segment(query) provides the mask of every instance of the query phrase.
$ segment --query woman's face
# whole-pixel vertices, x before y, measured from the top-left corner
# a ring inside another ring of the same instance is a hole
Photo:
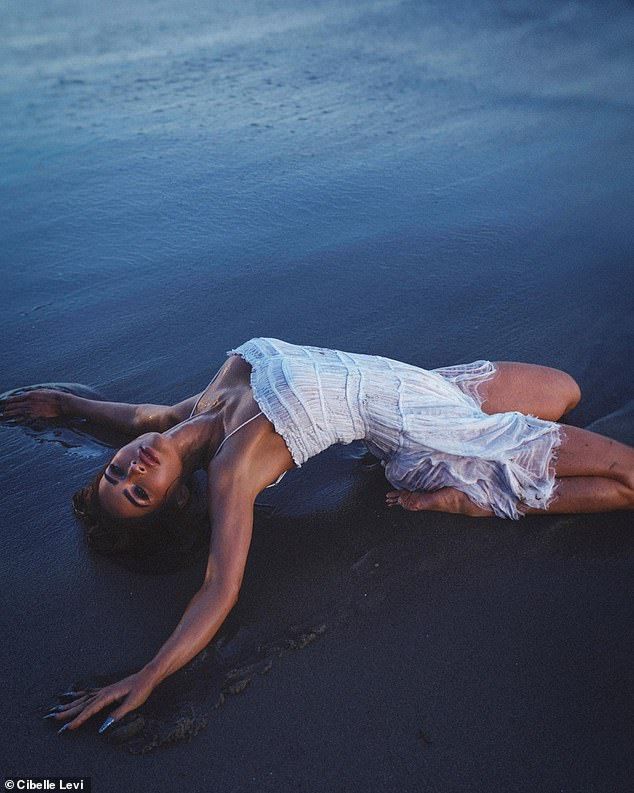
[[[173,444],[160,433],[153,432],[144,434],[120,449],[114,456],[103,474],[98,486],[99,502],[108,512],[119,518],[135,518],[144,517],[163,505],[172,492],[183,472],[182,462]]]

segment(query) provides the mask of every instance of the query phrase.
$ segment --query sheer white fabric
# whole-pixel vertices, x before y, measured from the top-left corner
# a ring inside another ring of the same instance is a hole
[[[517,502],[545,509],[554,495],[554,455],[561,440],[559,424],[514,412],[486,415],[480,408],[479,386],[495,374],[494,364],[486,360],[428,370],[383,357],[293,344],[270,338],[255,338],[226,353],[243,357],[252,366],[251,385],[256,403],[285,441],[297,467],[332,444],[364,440],[370,451],[381,460],[387,480],[397,489],[428,491],[451,485],[466,493],[475,503],[491,508],[499,517],[518,519],[523,514]]]

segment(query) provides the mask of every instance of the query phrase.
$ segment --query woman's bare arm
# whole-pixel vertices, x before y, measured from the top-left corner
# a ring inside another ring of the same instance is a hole
[[[139,404],[133,404],[91,400],[69,394],[70,400],[70,415],[103,424],[113,429],[137,435],[147,432],[163,432],[188,417],[199,395],[194,396],[174,405],[164,405],[147,403]]]
[[[138,672],[110,686],[91,692],[78,692],[78,699],[69,704],[66,709],[53,715],[56,720],[66,720],[62,729],[74,730],[99,711],[114,702],[121,702],[102,726],[102,730],[145,702],[155,687],[197,655],[212,639],[237,601],[252,535],[254,494],[246,484],[249,477],[225,470],[222,474],[210,478],[210,511],[213,527],[208,565],[203,585],[190,601],[176,628],[151,661]]]
[[[207,568],[203,585],[190,602],[181,620],[171,636],[145,668],[153,678],[156,685],[183,666],[202,650],[212,639],[237,601],[242,581],[252,534],[254,498],[229,475],[218,477],[210,488],[210,508],[212,524],[212,536]]]
[[[106,426],[114,430],[133,435],[138,435],[152,431],[163,432],[188,417],[199,396],[196,395],[174,405],[142,404],[134,404],[88,399],[66,392],[53,389],[35,389],[8,398],[2,406],[2,418],[10,420],[70,417],[81,418]]]

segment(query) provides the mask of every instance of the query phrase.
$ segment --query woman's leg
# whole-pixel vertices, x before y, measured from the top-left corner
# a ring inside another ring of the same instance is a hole
[[[540,365],[517,362],[495,361],[496,372],[494,376],[480,385],[479,390],[482,401],[481,410],[488,414],[515,411],[547,420],[556,421],[578,404],[581,394],[578,384],[569,374],[560,370]]]
[[[634,448],[594,432],[571,426],[564,426],[562,430],[563,440],[558,450],[558,458],[555,464],[555,474],[557,479],[556,494],[547,511],[528,507],[526,514],[596,512],[634,509]]]
[[[519,505],[521,510],[529,514],[576,513],[634,509],[634,448],[588,430],[570,426],[562,428],[562,439],[555,464],[556,487],[554,496],[547,510]],[[390,491],[386,497],[388,505],[400,505],[409,510],[426,510],[450,512],[475,516],[490,516],[494,514],[492,510],[484,509],[475,504],[463,493],[455,488],[447,487],[433,492],[423,493],[404,491]]]

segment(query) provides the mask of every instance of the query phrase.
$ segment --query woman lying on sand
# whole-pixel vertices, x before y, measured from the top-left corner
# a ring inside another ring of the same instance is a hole
[[[176,521],[189,502],[191,474],[198,469],[207,470],[209,514],[213,530],[205,579],[172,635],[143,669],[110,686],[76,692],[76,698],[46,716],[65,723],[60,730],[74,730],[111,703],[120,703],[100,727],[99,733],[145,702],[155,687],[195,656],[211,641],[237,600],[252,534],[254,500],[260,491],[277,483],[285,473],[333,444],[363,439],[371,453],[380,459],[393,490],[386,494],[387,506],[516,519],[523,515],[627,510],[634,508],[634,449],[590,431],[556,423],[581,398],[578,386],[567,373],[539,365],[481,360],[470,364],[427,370],[381,357],[286,343],[275,339],[256,338],[228,352],[228,358],[204,391],[175,405],[135,405],[91,400],[51,389],[34,390],[6,399],[3,418],[15,420],[72,416],[85,418],[139,437],[119,450],[92,483],[74,496],[75,510],[89,525],[89,536],[125,538],[129,540],[161,521]]]

